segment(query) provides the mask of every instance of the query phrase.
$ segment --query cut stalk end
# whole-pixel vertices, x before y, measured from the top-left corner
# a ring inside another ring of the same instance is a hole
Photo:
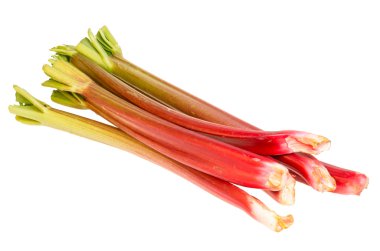
[[[285,216],[277,216],[277,224],[275,228],[275,231],[278,232],[283,231],[281,230],[286,229],[288,228],[293,224],[294,220],[294,219],[292,215],[289,215]]]
[[[250,215],[255,219],[272,230],[278,232],[288,228],[293,224],[294,220],[292,215],[282,216],[280,216],[273,211],[266,207],[263,203],[252,197],[251,196],[250,204],[251,210]]]
[[[287,180],[285,185],[283,189],[279,191],[275,191],[265,190],[266,193],[276,201],[282,205],[293,205],[295,202],[295,187],[296,181],[289,172],[287,176]]]
[[[278,193],[278,202],[282,204],[283,205],[294,205],[295,201],[295,188],[296,180],[289,174],[288,173],[286,183],[283,189],[275,193]]]
[[[272,170],[268,178],[267,185],[270,190],[274,191],[278,191],[284,188],[286,183],[289,172],[288,171],[284,166],[277,164],[272,164]]]
[[[319,166],[315,166],[313,172],[312,171],[313,180],[315,180],[317,184],[313,187],[315,187],[317,191],[323,192],[328,191],[326,192],[331,192],[335,190],[336,188],[336,182],[334,178],[333,178],[325,167],[321,165],[317,165]]]
[[[309,133],[295,133],[297,134],[287,137],[286,140],[287,144],[290,149],[294,152],[300,152],[312,154],[318,154],[329,149],[331,144],[331,141],[325,137],[322,136]]]

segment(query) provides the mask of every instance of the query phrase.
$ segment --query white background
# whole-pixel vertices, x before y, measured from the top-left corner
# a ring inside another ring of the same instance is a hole
[[[0,11],[1,30],[0,125],[0,250],[261,250],[297,250],[370,249],[378,236],[379,216],[379,130],[380,36],[380,10],[378,1],[217,1],[159,1],[107,1],[75,1],[3,1]],[[288,207],[278,205],[260,191],[249,191],[281,214],[293,213],[295,220],[294,226],[280,233],[271,232],[237,209],[217,199],[184,180],[159,167],[124,152],[65,133],[43,127],[27,126],[17,123],[7,111],[7,106],[14,103],[12,84],[18,84],[39,98],[48,101],[50,90],[39,86],[46,78],[40,69],[51,54],[48,49],[61,43],[74,44],[84,37],[89,26],[95,31],[104,24],[108,25],[124,50],[125,57],[151,72],[260,127],[270,130],[292,129],[309,131],[325,135],[332,140],[331,150],[319,156],[323,160],[365,173],[370,177],[370,186],[360,197],[318,193],[303,185],[298,184],[296,205]]]

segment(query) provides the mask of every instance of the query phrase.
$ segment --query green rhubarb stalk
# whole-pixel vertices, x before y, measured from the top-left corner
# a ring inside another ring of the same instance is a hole
[[[9,106],[9,111],[16,115],[16,119],[23,123],[31,125],[43,125],[64,131],[96,141],[130,152],[159,165],[164,167],[198,186],[219,198],[241,209],[258,221],[275,231],[280,231],[289,227],[293,222],[293,217],[290,215],[283,217],[278,215],[267,207],[259,200],[245,192],[245,191],[230,183],[190,168],[165,156],[136,140],[117,128],[89,119],[55,109],[40,101],[18,86],[14,86],[16,93],[16,99],[20,105],[13,105]],[[58,97],[58,101],[66,105],[73,107],[84,107],[86,103],[81,97],[77,96],[73,98],[66,94],[61,92],[54,92],[53,96]]]

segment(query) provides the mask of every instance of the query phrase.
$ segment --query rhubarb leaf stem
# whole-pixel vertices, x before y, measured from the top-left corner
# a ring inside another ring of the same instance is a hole
[[[103,26],[98,32],[96,36],[97,39],[100,44],[101,44],[105,51],[111,55],[122,57],[122,51],[119,45],[114,37],[106,26]]]

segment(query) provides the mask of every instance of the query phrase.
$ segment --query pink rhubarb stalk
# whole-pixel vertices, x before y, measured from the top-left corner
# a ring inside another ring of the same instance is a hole
[[[19,87],[15,86],[20,105],[15,105],[9,106],[9,111],[16,115],[17,120],[26,124],[39,125],[43,125],[61,130],[115,147],[130,152],[161,166],[191,182],[201,188],[226,202],[239,208],[255,219],[274,231],[280,231],[289,227],[293,222],[293,217],[290,215],[283,217],[279,216],[260,201],[243,190],[230,183],[188,167],[163,155],[133,138],[117,128],[86,118],[52,108],[44,103],[36,99],[27,92]],[[82,105],[69,100],[65,100],[72,105],[70,106],[79,107]]]
[[[56,60],[51,66],[45,65],[44,68],[45,73],[53,79],[62,83],[48,81],[45,85],[65,91],[75,92],[81,94],[89,104],[120,123],[120,128],[124,131],[147,145],[184,164],[214,176],[243,186],[273,190],[281,190],[285,184],[288,172],[287,168],[272,159],[255,154],[207,137],[181,127],[166,121],[139,108],[123,100],[99,86],[83,73],[69,63],[61,60]],[[163,146],[159,150],[157,145]]]
[[[295,180],[288,172],[286,179],[285,185],[282,189],[278,191],[265,190],[263,191],[279,203],[285,205],[293,205],[295,202]],[[137,138],[141,139],[149,145],[160,152],[168,156],[176,155],[182,158],[188,158],[188,155],[180,151],[176,151],[172,149],[164,147],[164,146],[142,135],[134,134]],[[118,120],[101,110],[95,107],[90,104],[86,105],[96,113],[110,122],[118,128],[125,129],[125,125]],[[190,157],[189,160],[190,161],[195,157]]]
[[[229,126],[222,125],[199,119],[188,115],[160,103],[130,86],[114,76],[86,57],[78,53],[71,56],[71,63],[99,84],[116,95],[132,103],[141,108],[166,120],[186,128],[196,131],[216,136],[220,140],[261,155],[278,155],[287,154],[295,152],[303,152],[313,154],[317,154],[329,148],[330,141],[322,136],[304,132],[296,131],[284,131],[270,132],[259,130],[255,130],[241,129]]]
[[[368,177],[364,174],[350,170],[342,168],[323,162],[323,164],[327,169],[336,182],[336,188],[334,191],[334,193],[349,195],[360,195],[363,190],[368,186],[369,181]]]
[[[336,188],[336,183],[327,170],[324,165],[313,156],[300,153],[293,154],[276,156],[275,157],[276,159],[288,165],[290,170],[297,175],[300,176],[303,181],[318,191],[334,191]]]

